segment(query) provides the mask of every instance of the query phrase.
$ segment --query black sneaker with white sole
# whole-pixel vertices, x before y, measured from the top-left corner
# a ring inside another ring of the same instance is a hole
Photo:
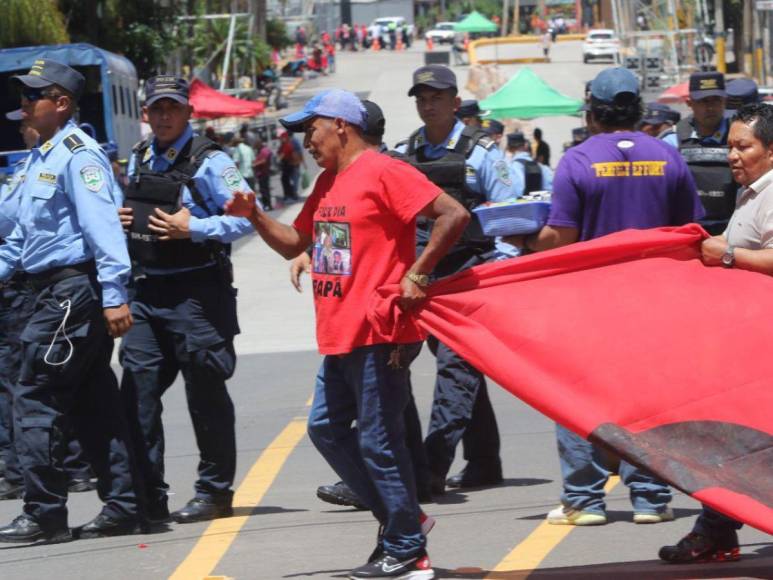
[[[369,562],[362,566],[357,568],[350,573],[349,578],[354,579],[387,578],[402,580],[432,580],[435,576],[429,558],[425,550],[416,555],[402,559],[397,558],[385,553],[379,558]]]

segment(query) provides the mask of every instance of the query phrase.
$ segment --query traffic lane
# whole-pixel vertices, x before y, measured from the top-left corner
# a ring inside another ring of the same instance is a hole
[[[311,577],[328,578],[342,575],[363,563],[375,546],[377,524],[369,513],[323,503],[315,497],[317,485],[334,483],[339,479],[305,438],[291,456],[262,503],[267,506],[282,506],[283,510],[260,518],[251,518],[213,574],[226,577],[277,578]],[[510,551],[513,542],[527,536],[535,526],[535,521],[519,520],[515,516],[546,512],[554,503],[555,491],[550,488],[556,470],[552,425],[543,417],[493,384],[491,389],[503,439],[506,482],[500,487],[484,490],[459,492],[451,490],[437,502],[424,505],[424,510],[438,519],[437,525],[429,537],[429,553],[434,565],[440,568],[491,567]],[[425,349],[412,366],[413,387],[425,432],[427,428],[435,376],[435,359]],[[511,529],[508,534],[498,533],[505,525]],[[459,458],[453,468],[461,468],[464,462]]]
[[[204,522],[184,525],[171,524],[166,530],[157,533],[78,541],[62,544],[25,547],[0,545],[0,578],[7,580],[48,577],[55,570],[61,580],[103,580],[109,574],[117,578],[167,578],[189,554],[208,524]],[[240,483],[261,452],[292,419],[302,412],[312,390],[312,382],[320,360],[316,352],[240,356],[235,375],[228,385],[236,410],[237,447],[238,451],[236,485]],[[198,456],[182,382],[178,379],[165,396],[166,469],[167,480],[171,487],[170,510],[181,507],[192,497]],[[69,495],[70,526],[83,524],[95,516],[102,506],[95,492]],[[0,522],[6,524],[21,513],[22,500],[0,501]]]

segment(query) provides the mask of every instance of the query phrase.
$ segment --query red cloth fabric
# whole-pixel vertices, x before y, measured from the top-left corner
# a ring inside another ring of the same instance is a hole
[[[425,335],[410,321],[385,337],[372,327],[366,316],[367,304],[375,289],[383,285],[398,283],[415,259],[415,216],[440,194],[441,190],[410,165],[368,149],[338,175],[325,170],[319,177],[313,191],[294,224],[297,229],[313,236],[312,275],[316,314],[318,346],[322,354],[345,354],[358,347],[389,342],[404,343],[420,341]]]
[[[265,109],[265,104],[258,101],[250,101],[233,97],[220,92],[197,79],[193,79],[190,85],[189,101],[194,110],[193,117],[198,118],[207,118],[211,119],[223,117],[252,117],[262,114]]]
[[[654,472],[677,487],[726,514],[773,534],[773,358],[768,351],[773,341],[773,277],[747,271],[704,266],[700,259],[700,244],[707,234],[695,223],[684,227],[626,231],[551,251],[477,267],[432,285],[427,305],[409,318],[437,337],[511,393],[577,433]],[[397,308],[398,287],[382,287],[373,295],[368,313],[372,322],[385,337],[407,317]]]

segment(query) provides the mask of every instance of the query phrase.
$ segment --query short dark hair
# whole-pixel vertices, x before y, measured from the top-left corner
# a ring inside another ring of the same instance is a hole
[[[643,106],[641,97],[632,95],[627,99],[617,99],[612,103],[606,103],[591,96],[590,101],[590,109],[595,121],[603,127],[633,127],[641,120],[643,113]]]
[[[755,137],[761,141],[765,147],[769,147],[773,142],[773,107],[763,103],[754,103],[742,106],[736,113],[732,119],[732,122],[740,121],[750,127]]]
[[[533,132],[533,135],[535,139],[540,140],[542,137],[542,130],[539,128],[535,128]]]

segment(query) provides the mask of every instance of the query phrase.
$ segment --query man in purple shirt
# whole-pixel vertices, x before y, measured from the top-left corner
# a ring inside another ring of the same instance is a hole
[[[522,238],[507,238],[511,242],[533,251],[542,251],[632,228],[642,229],[688,223],[703,216],[703,211],[691,173],[677,150],[660,140],[633,130],[643,114],[638,82],[631,72],[622,68],[610,68],[601,72],[592,82],[588,123],[595,134],[583,143],[568,150],[558,165],[554,179],[551,212],[546,226],[538,233]],[[559,454],[563,480],[562,505],[548,514],[548,523],[570,525],[598,525],[606,523],[604,486],[611,471],[609,457],[600,449],[558,424],[557,429]],[[621,460],[619,470],[622,481],[630,488],[635,523],[657,523],[674,519],[669,505],[671,494],[667,485],[641,469]]]

